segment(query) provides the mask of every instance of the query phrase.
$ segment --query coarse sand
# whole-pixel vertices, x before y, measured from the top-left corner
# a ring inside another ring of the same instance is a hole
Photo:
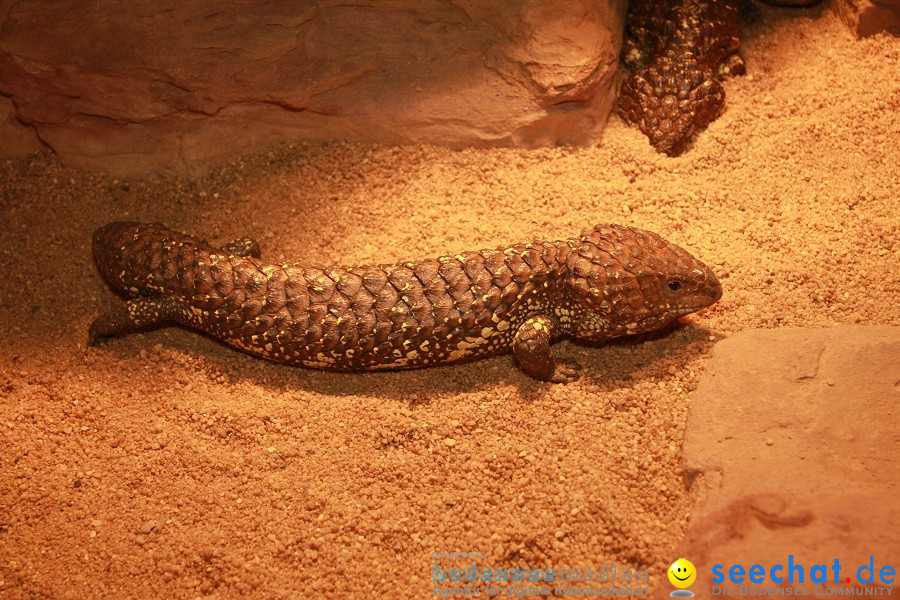
[[[662,580],[691,514],[692,494],[682,470],[681,445],[689,400],[715,341],[747,328],[825,327],[840,323],[900,324],[900,38],[881,36],[857,41],[829,10],[757,9],[742,44],[750,75],[726,81],[728,110],[678,159],[658,155],[640,133],[613,116],[601,147],[528,150],[300,144],[234,160],[199,179],[124,181],[64,168],[48,152],[0,163],[0,370],[0,595],[7,597],[413,597],[433,594],[435,568],[602,568],[646,570],[650,589]],[[544,384],[522,374],[509,355],[466,364],[403,372],[337,374],[276,365],[244,355],[202,335],[174,327],[118,338],[98,348],[85,347],[90,320],[117,302],[91,263],[90,234],[109,220],[156,221],[222,243],[246,234],[260,239],[266,259],[326,263],[391,262],[542,238],[567,238],[596,223],[615,222],[654,230],[712,266],[726,290],[721,302],[662,335],[590,347],[563,341],[554,350],[583,364],[585,377],[570,385]],[[432,553],[474,551],[483,557],[433,558]]]

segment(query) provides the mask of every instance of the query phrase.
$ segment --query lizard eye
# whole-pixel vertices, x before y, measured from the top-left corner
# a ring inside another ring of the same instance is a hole
[[[670,280],[666,285],[669,290],[673,292],[676,292],[680,290],[682,286],[681,282],[677,280]]]

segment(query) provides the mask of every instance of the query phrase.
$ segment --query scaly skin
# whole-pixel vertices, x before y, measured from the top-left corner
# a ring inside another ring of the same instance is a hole
[[[637,125],[648,137],[656,150],[675,157],[684,152],[694,135],[719,116],[724,109],[725,91],[718,78],[723,75],[744,73],[744,65],[735,52],[740,44],[741,30],[737,0],[630,0],[627,21],[627,36],[622,58],[630,72],[623,82],[619,97],[619,111],[626,120]]]
[[[564,382],[574,379],[580,367],[568,361],[555,361],[549,343],[565,335],[594,342],[659,329],[679,317],[711,305],[721,297],[721,286],[711,270],[682,249],[649,232],[615,225],[598,225],[574,239],[552,242],[541,241],[399,264],[357,267],[280,265],[260,261],[258,245],[247,237],[217,249],[197,238],[169,230],[161,224],[110,223],[93,234],[93,255],[103,277],[115,291],[131,299],[124,305],[96,319],[90,327],[90,342],[170,321],[201,330],[243,351],[277,362],[334,370],[406,369],[512,352],[525,372],[543,381]]]

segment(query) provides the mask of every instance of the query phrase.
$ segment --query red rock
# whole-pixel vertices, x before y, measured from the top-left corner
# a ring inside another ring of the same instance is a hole
[[[283,141],[343,139],[387,143],[427,143],[453,146],[537,146],[561,143],[588,144],[598,141],[611,107],[624,11],[624,0],[522,0],[500,3],[483,0],[404,0],[335,4],[322,0],[293,3],[215,3],[210,0],[113,3],[22,0],[0,10],[0,92],[13,99],[18,120],[31,125],[66,163],[127,175],[158,171],[194,171],[245,150]]]
[[[39,149],[41,145],[34,130],[21,124],[15,117],[15,109],[10,99],[0,96],[0,141],[0,157],[9,157],[29,153]]]
[[[821,0],[762,0],[764,3],[775,6],[790,6],[797,7],[808,6],[816,3]]]
[[[900,36],[900,0],[835,0],[834,5],[839,14],[855,33],[859,37],[865,37],[884,32]]]
[[[683,556],[694,563],[699,573],[692,590],[701,597],[710,590],[712,565],[723,564],[725,574],[732,564],[773,566],[786,563],[789,554],[799,563],[809,566],[840,560],[845,569],[842,576],[855,576],[856,569],[874,555],[881,565],[896,558],[896,530],[900,515],[895,482],[900,478],[900,463],[897,459],[897,432],[900,428],[900,327],[878,326],[841,326],[828,329],[750,330],[720,341],[699,387],[692,398],[683,448],[687,479],[698,499],[685,539],[671,560]],[[658,598],[666,597],[673,588],[664,580],[655,592]],[[769,581],[759,587],[778,588]],[[810,596],[826,596],[811,589]]]

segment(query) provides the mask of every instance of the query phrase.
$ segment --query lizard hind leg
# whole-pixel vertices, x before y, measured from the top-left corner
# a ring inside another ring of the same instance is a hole
[[[221,250],[227,254],[245,258],[249,257],[256,258],[260,258],[261,254],[261,247],[257,241],[248,237],[242,237],[231,242],[223,246]]]
[[[89,328],[89,345],[94,346],[113,336],[130,333],[140,329],[176,320],[182,311],[181,305],[171,297],[159,296],[155,297],[133,299],[98,317],[92,322]]]

